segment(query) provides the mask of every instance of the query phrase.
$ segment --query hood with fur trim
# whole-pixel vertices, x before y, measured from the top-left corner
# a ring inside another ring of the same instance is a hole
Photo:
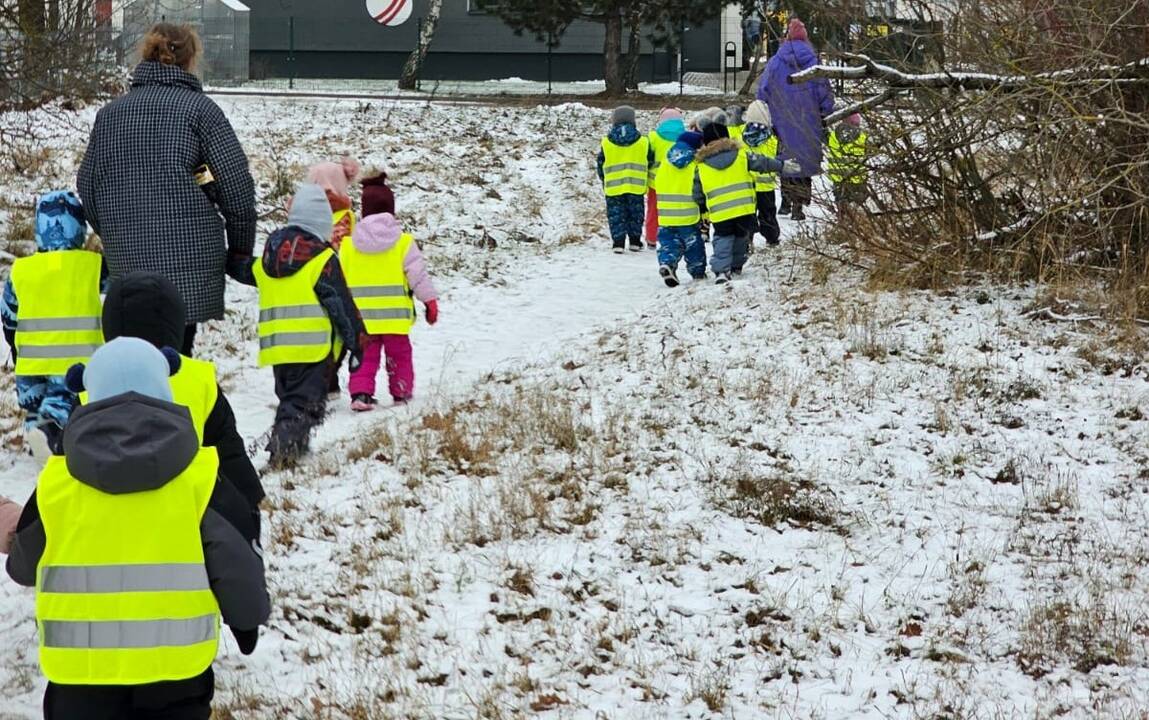
[[[735,140],[728,138],[723,138],[705,145],[696,155],[697,161],[718,170],[724,170],[732,166],[738,156],[741,145]]]

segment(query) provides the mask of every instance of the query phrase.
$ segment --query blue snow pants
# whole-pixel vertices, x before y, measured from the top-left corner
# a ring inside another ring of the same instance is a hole
[[[645,216],[645,195],[627,194],[606,198],[607,213],[612,243],[615,248],[625,248],[628,238],[632,247],[642,247]]]
[[[705,277],[707,260],[705,245],[698,225],[660,228],[658,232],[658,261],[660,266],[664,265],[676,270],[681,260],[685,257],[687,268],[691,276],[697,279]]]
[[[18,376],[16,380],[16,385],[18,404],[26,412],[25,425],[26,430],[32,430],[53,422],[62,429],[67,423],[70,416],[78,404],[77,397],[66,386],[65,378],[56,376]]]

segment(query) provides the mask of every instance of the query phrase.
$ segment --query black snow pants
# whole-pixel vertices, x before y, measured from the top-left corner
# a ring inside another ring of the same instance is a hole
[[[268,449],[273,456],[284,455],[299,455],[307,452],[311,431],[322,422],[325,416],[329,377],[328,373],[332,364],[331,358],[320,363],[278,365],[274,367],[275,390],[279,403]]]
[[[47,684],[43,706],[45,720],[209,720],[214,692],[214,674],[210,667],[202,674],[191,679],[132,686],[96,686]]]

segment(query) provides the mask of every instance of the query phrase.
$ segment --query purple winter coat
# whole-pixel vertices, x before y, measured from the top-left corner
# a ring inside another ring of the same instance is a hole
[[[795,159],[802,165],[802,173],[787,177],[812,177],[821,173],[823,130],[822,119],[834,110],[834,99],[828,80],[821,78],[801,84],[789,84],[788,77],[792,74],[818,64],[817,54],[808,42],[791,40],[783,43],[778,52],[768,63],[756,96],[767,103],[779,141],[778,160]]]

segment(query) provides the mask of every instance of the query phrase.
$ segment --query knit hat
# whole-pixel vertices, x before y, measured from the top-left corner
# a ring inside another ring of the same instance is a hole
[[[182,343],[186,327],[186,309],[181,294],[170,280],[156,272],[136,271],[112,280],[108,288],[103,308],[102,324],[105,340],[110,341],[120,337],[132,337],[145,340],[157,348],[170,347],[179,347]]]
[[[162,352],[146,341],[137,338],[121,337],[104,345],[93,354],[86,366],[80,365],[73,366],[68,375],[69,387],[74,387],[75,374],[82,371],[82,386],[88,391],[90,402],[96,402],[127,393],[133,392],[167,402],[173,402],[169,377],[179,371],[180,357],[173,349],[167,348]]]
[[[611,119],[612,125],[621,125],[625,124],[636,125],[636,112],[633,107],[624,105],[617,108],[613,111]]]
[[[755,100],[748,108],[745,114],[745,120],[747,124],[756,124],[768,127],[773,125],[771,114],[766,103],[760,100]]]
[[[316,184],[305,183],[300,185],[291,202],[288,219],[288,225],[298,227],[326,242],[331,237],[333,230],[333,220],[331,208],[324,189]]]
[[[677,108],[668,107],[661,110],[658,120],[658,125],[668,120],[675,119],[682,119],[684,115],[683,111]]]
[[[728,125],[733,126],[738,126],[744,124],[743,116],[745,111],[744,107],[740,105],[731,105],[726,108],[726,112],[728,119]]]
[[[87,229],[84,211],[80,200],[70,191],[54,191],[42,195],[38,201],[36,211],[35,237],[38,250],[45,251],[79,249],[84,246]]]
[[[702,134],[694,131],[688,131],[680,135],[677,142],[685,145],[696,151],[700,149],[704,144],[704,138]]]
[[[364,173],[362,184],[362,197],[361,201],[362,215],[364,217],[385,213],[395,214],[395,202],[393,190],[387,185],[387,173],[381,169],[373,169]]]
[[[727,125],[723,122],[715,121],[705,126],[702,130],[703,139],[705,144],[709,144],[719,140],[729,138],[729,131]]]
[[[808,36],[806,27],[802,21],[797,18],[792,18],[788,24],[786,40],[808,41]]]
[[[358,176],[360,169],[359,163],[353,158],[345,156],[338,162],[324,162],[313,165],[308,171],[306,182],[318,185],[326,191],[332,192],[340,196],[348,196],[349,184]]]
[[[844,120],[844,124],[854,127],[860,127],[862,122],[862,116],[858,113],[853,113]]]

